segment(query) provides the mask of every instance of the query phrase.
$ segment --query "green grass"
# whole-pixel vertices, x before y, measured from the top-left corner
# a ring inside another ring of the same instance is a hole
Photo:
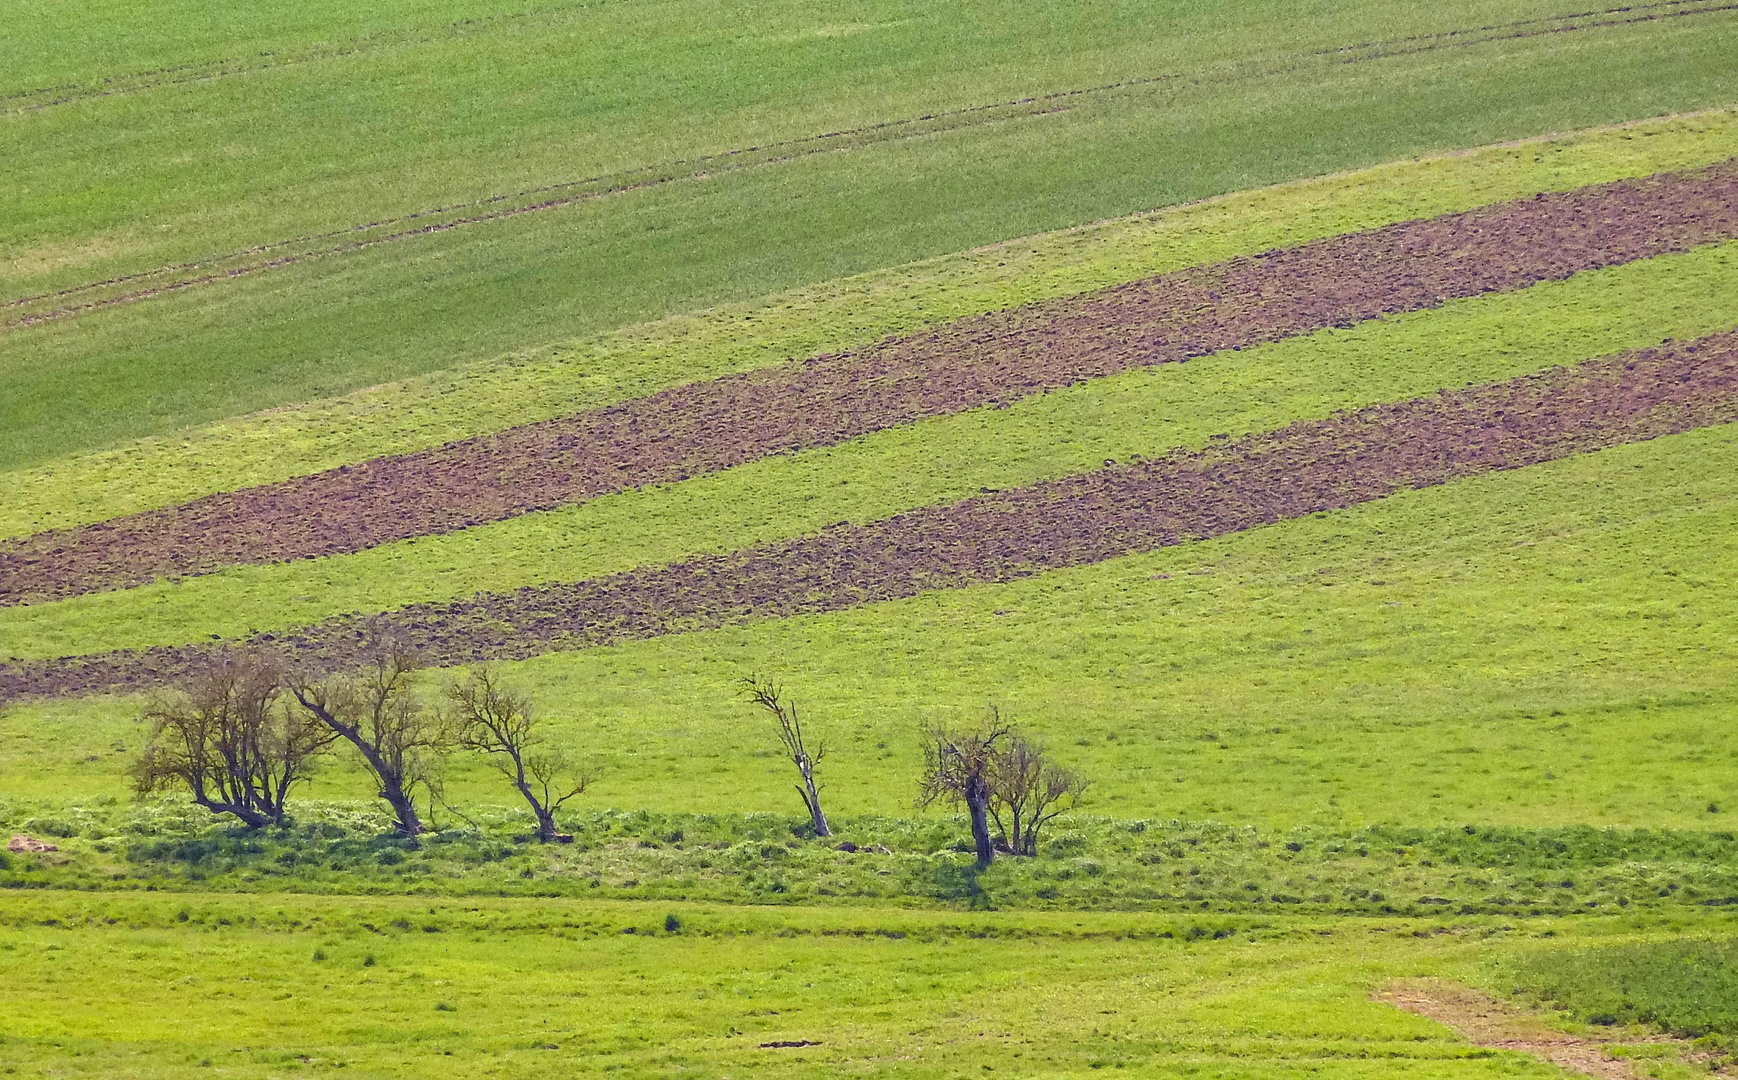
[[[1738,940],[1669,940],[1628,944],[1538,950],[1506,967],[1517,991],[1564,1012],[1579,1022],[1601,1026],[1643,1024],[1683,1037],[1738,1036]]]
[[[1520,1054],[1477,1050],[1440,1026],[1369,999],[1387,978],[1458,974],[1541,929],[1506,930],[1499,921],[1449,918],[1430,922],[1289,919],[1195,920],[1185,916],[891,912],[884,910],[782,910],[556,901],[99,896],[16,893],[0,896],[0,947],[9,977],[0,1005],[0,1067],[59,1076],[261,1077],[344,1066],[344,1076],[536,1076],[610,1071],[621,1076],[813,1076],[820,1072],[896,1077],[1148,1075],[1316,1076],[1349,1080],[1550,1077],[1555,1071]],[[1552,923],[1554,934],[1613,937],[1658,923]],[[813,1040],[817,1046],[763,1051],[761,1042]],[[1226,936],[1189,940],[1199,926]]]
[[[1588,948],[1540,950],[1510,968],[1519,990],[1563,1010],[1584,1023],[1603,1026],[1632,1023],[1650,1024],[1687,1037],[1715,1034],[1738,1035],[1738,942],[1727,940],[1672,940],[1620,945],[1607,945]]]
[[[576,844],[538,848],[497,775],[467,757],[448,762],[440,831],[414,846],[386,838],[366,777],[341,758],[295,801],[293,826],[247,836],[182,803],[128,801],[124,773],[144,737],[137,696],[30,703],[0,709],[0,830],[55,838],[60,852],[0,856],[0,1075],[113,1077],[446,1076],[1208,1076],[1463,1080],[1554,1076],[1532,1058],[1482,1050],[1369,996],[1391,978],[1450,978],[1525,990],[1579,1018],[1727,1031],[1731,974],[1729,941],[1738,865],[1733,829],[1738,426],[1732,425],[1393,497],[1345,511],[1015,583],[529,660],[506,668],[536,699],[554,737],[602,772],[570,816]],[[1380,161],[1735,101],[1733,14],[1494,43],[1352,65],[1286,59],[1313,47],[1526,17],[1552,4],[1085,3],[609,0],[526,9],[489,0],[251,6],[75,0],[54,9],[0,0],[0,299],[560,180],[652,165],[669,183],[322,260],[0,336],[0,537],[83,521],[448,440],[968,315],[1395,220],[1734,156],[1738,113],[1715,112],[1326,176]],[[681,558],[1248,430],[1735,325],[1730,244],[1047,396],[432,541],[0,613],[0,657],[174,641]],[[920,721],[970,716],[991,700],[1095,781],[1086,812],[1055,824],[1039,856],[971,873],[958,817],[914,811]],[[730,687],[750,669],[781,677],[833,751],[821,766],[829,812],[858,853],[804,835],[771,733]],[[1068,98],[1063,112],[982,114],[843,141],[831,153],[695,168],[674,159],[1017,96],[1180,69],[1200,81]],[[1073,226],[1232,191],[1242,194],[1080,229]]]
[[[438,830],[413,845],[393,838],[382,811],[347,803],[299,803],[292,824],[254,832],[170,797],[136,805],[101,798],[82,805],[0,805],[0,828],[53,841],[58,852],[0,856],[0,889],[81,889],[282,893],[548,896],[792,905],[880,904],[909,907],[1363,915],[1498,914],[1535,918],[1543,915],[1660,912],[1697,913],[1738,900],[1738,843],[1732,832],[1463,826],[1261,830],[1221,823],[1064,817],[1047,829],[1035,858],[1001,858],[981,873],[973,870],[970,831],[962,816],[833,818],[834,838],[818,839],[805,821],[781,815],[653,814],[637,811],[573,811],[562,818],[573,844],[540,846],[526,810],[474,805],[430,815]]]
[[[0,611],[0,657],[41,658],[281,630],[335,615],[594,576],[812,532],[839,521],[868,522],[918,507],[1092,469],[1105,461],[1205,444],[1216,433],[1240,435],[1355,407],[1518,374],[1738,326],[1738,245],[1725,244],[1577,276],[1514,293],[1455,302],[1443,308],[1096,381],[999,409],[984,409],[893,429],[831,449],[781,456],[683,483],[642,489],[452,534],[392,544],[350,556],[241,568],[195,579]]]
[[[508,669],[535,696],[562,742],[605,767],[587,806],[662,811],[789,811],[792,795],[761,718],[734,699],[730,681],[752,669],[783,677],[835,751],[824,768],[834,814],[907,813],[917,777],[916,726],[928,716],[970,714],[992,698],[1095,780],[1093,811],[1117,817],[1212,819],[1274,827],[1376,823],[1729,827],[1738,762],[1725,737],[1734,711],[1733,598],[1721,585],[1738,553],[1738,430],[1730,425],[1401,495],[1353,509],[1012,584],[939,593],[861,609],[530,659]],[[124,766],[138,746],[137,700],[116,698],[15,705],[0,720],[0,787],[22,800],[79,800],[123,791]],[[501,803],[496,779],[476,767],[453,778],[452,799]],[[363,795],[366,789],[338,777],[315,797]]]
[[[13,467],[284,403],[308,400],[554,341],[1004,239],[1229,191],[1421,153],[1731,101],[1731,15],[1715,15],[1347,65],[1321,64],[1261,77],[1078,99],[1073,109],[698,179],[310,263],[3,336],[0,371],[10,390],[0,411],[0,461]],[[1158,20],[1142,5],[1017,10],[991,4],[918,7],[864,2],[849,20],[890,30],[790,42],[777,37],[824,21],[800,5],[711,6],[620,3],[573,12],[567,35],[530,24],[0,118],[6,199],[0,206],[17,293],[559,178],[960,105],[1352,40],[1516,17],[1549,7],[1467,2],[1423,12],[1367,2],[1299,19],[1293,5],[1198,4]]]

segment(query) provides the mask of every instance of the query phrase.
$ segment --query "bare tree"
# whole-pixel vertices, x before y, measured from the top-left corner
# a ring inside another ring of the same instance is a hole
[[[291,692],[302,707],[330,731],[355,747],[379,784],[378,796],[389,804],[395,816],[394,831],[402,837],[415,837],[426,830],[415,804],[418,787],[434,795],[436,758],[451,742],[440,714],[425,707],[411,683],[411,674],[419,666],[413,654],[394,646],[379,650],[359,675],[331,677],[322,682],[300,681],[291,684]]]
[[[195,803],[217,814],[231,814],[251,828],[284,822],[287,798],[294,785],[310,777],[317,759],[334,739],[333,733],[288,705],[283,673],[276,663],[263,655],[223,653],[179,690],[156,697],[143,713],[152,726],[145,750],[132,769],[135,789],[141,794],[177,787],[189,789]]]
[[[1089,781],[1051,761],[1040,745],[1016,733],[995,753],[992,763],[990,812],[1012,855],[1035,856],[1039,832],[1046,823],[1080,805]]]
[[[993,860],[995,852],[990,833],[989,820],[1000,744],[1011,735],[1010,727],[1003,723],[996,708],[991,706],[987,721],[979,727],[967,729],[949,729],[938,724],[923,729],[925,765],[920,804],[926,806],[940,800],[965,805],[970,819],[978,867],[987,867]]]
[[[821,806],[815,768],[826,754],[825,744],[818,744],[812,755],[806,746],[801,721],[795,704],[786,702],[779,687],[770,681],[756,676],[749,676],[739,681],[745,696],[773,716],[778,726],[779,736],[787,754],[799,772],[802,782],[796,787],[810,815],[813,828],[819,837],[828,837],[832,835]]]
[[[559,831],[554,815],[565,802],[584,792],[593,780],[589,774],[573,769],[561,751],[539,751],[542,741],[530,699],[504,685],[498,673],[486,664],[475,669],[466,681],[449,683],[445,693],[454,711],[449,722],[460,746],[488,754],[492,763],[508,778],[529,804],[538,823],[538,839],[542,842],[571,842],[574,837]]]

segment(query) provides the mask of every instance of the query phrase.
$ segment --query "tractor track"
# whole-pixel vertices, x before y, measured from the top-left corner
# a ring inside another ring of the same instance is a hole
[[[985,125],[1057,114],[1071,101],[1180,85],[1220,84],[1293,73],[1314,63],[1349,64],[1594,29],[1738,11],[1738,3],[1713,0],[1664,0],[1655,4],[1633,5],[1309,51],[1262,63],[1245,62],[1188,73],[1161,74],[930,113],[539,186],[248,247],[197,260],[161,266],[49,292],[0,301],[0,310],[15,313],[0,321],[2,334],[277,270],[318,259],[353,254],[386,245],[658,187],[790,162],[821,154],[846,152]]]

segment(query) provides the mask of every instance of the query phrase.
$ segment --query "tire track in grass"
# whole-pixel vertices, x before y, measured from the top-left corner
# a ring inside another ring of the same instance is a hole
[[[449,532],[643,485],[678,481],[772,455],[816,448],[917,420],[995,404],[1148,365],[1175,362],[1392,314],[1435,307],[1449,299],[1509,290],[1738,236],[1738,161],[1708,169],[1602,185],[1345,235],[958,323],[860,351],[824,356],[689,385],[586,413],[100,523],[0,543],[0,606],[40,602],[238,565],[351,553],[411,537]]]
[[[439,27],[384,30],[356,36],[337,44],[312,44],[298,48],[261,50],[255,54],[177,64],[104,76],[93,81],[14,90],[0,94],[0,116],[37,112],[72,103],[149,92],[171,87],[356,56],[387,49],[429,45],[487,33],[541,19],[552,22],[598,10],[605,3],[581,3],[460,19]],[[1470,38],[1511,30],[1552,33],[1581,28],[1589,20],[1621,18],[1623,22],[1651,21],[1704,11],[1717,5],[1717,0],[1659,0],[1653,3],[1631,4],[1353,44],[1303,53],[1304,57],[1341,56],[1386,48],[1426,49],[1440,42],[1458,44]]]
[[[49,292],[0,301],[0,311],[18,312],[0,321],[0,333],[75,318],[114,306],[136,303],[328,257],[351,254],[387,244],[566,207],[606,197],[733,172],[1028,117],[1067,111],[1073,102],[1110,94],[1153,89],[1168,85],[1224,84],[1294,73],[1314,63],[1353,64],[1459,48],[1702,15],[1738,12],[1738,2],[1715,0],[1663,0],[1659,3],[1618,7],[1307,51],[1266,63],[1243,61],[1195,71],[1135,77],[1103,84],[1030,95],[1011,100],[966,106],[655,164],[612,173],[544,185],[245,248],[197,260],[161,266]]]
[[[254,644],[285,651],[311,671],[341,669],[373,641],[393,639],[438,665],[529,656],[777,618],[826,613],[931,591],[1013,580],[1340,509],[1395,493],[1738,420],[1738,330],[1687,342],[1628,353],[1516,379],[1362,409],[1148,462],[1112,464],[1090,473],[905,513],[870,525],[834,527],[817,535],[584,581],[331,620],[293,634],[256,636]],[[0,699],[145,688],[178,678],[220,646],[195,645],[0,665]]]

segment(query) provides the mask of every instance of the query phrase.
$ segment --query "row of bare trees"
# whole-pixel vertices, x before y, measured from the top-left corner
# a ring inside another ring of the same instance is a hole
[[[380,650],[357,674],[311,679],[265,652],[223,653],[181,689],[154,699],[145,712],[151,726],[145,751],[134,767],[135,788],[142,794],[180,787],[212,813],[233,815],[252,829],[285,822],[287,797],[295,786],[311,778],[321,761],[343,745],[368,772],[394,816],[394,832],[411,839],[425,832],[424,811],[442,799],[440,764],[455,749],[482,754],[502,773],[531,809],[541,842],[572,840],[559,830],[556,815],[564,804],[586,790],[593,777],[545,741],[530,700],[486,665],[443,686],[437,703],[428,701],[415,682],[416,659],[403,650]],[[1035,855],[1041,829],[1056,816],[1080,805],[1087,781],[1050,760],[1042,747],[1017,731],[992,707],[984,724],[961,727],[933,725],[923,730],[925,766],[919,802],[963,804],[969,817],[978,864],[986,867],[997,854]],[[830,836],[816,770],[827,748],[809,745],[798,709],[772,681],[752,676],[740,682],[746,698],[773,718],[782,748],[799,775],[798,790],[816,836]]]
[[[1080,806],[1090,782],[1053,761],[1042,746],[1003,721],[998,708],[992,705],[984,722],[974,725],[931,724],[923,729],[924,770],[919,801],[924,807],[940,802],[963,806],[969,818],[978,867],[988,866],[998,853],[1020,856],[1036,855],[1040,830],[1054,818]],[[782,746],[801,778],[797,787],[817,836],[831,835],[821,803],[815,768],[826,753],[824,743],[809,751],[797,708],[772,681],[751,675],[740,682],[744,695],[774,718]]]
[[[406,651],[379,651],[358,674],[314,679],[300,675],[267,652],[225,653],[195,675],[182,690],[156,697],[145,711],[151,735],[132,772],[136,790],[142,794],[175,788],[188,790],[196,804],[255,828],[284,822],[287,797],[339,744],[346,744],[375,780],[378,796],[390,806],[397,835],[412,838],[426,831],[424,812],[441,798],[440,763],[453,749],[482,753],[508,778],[535,815],[540,841],[571,839],[556,828],[555,812],[589,786],[592,776],[547,747],[528,699],[506,687],[487,665],[444,687],[438,702],[429,702],[414,683],[417,660]]]

